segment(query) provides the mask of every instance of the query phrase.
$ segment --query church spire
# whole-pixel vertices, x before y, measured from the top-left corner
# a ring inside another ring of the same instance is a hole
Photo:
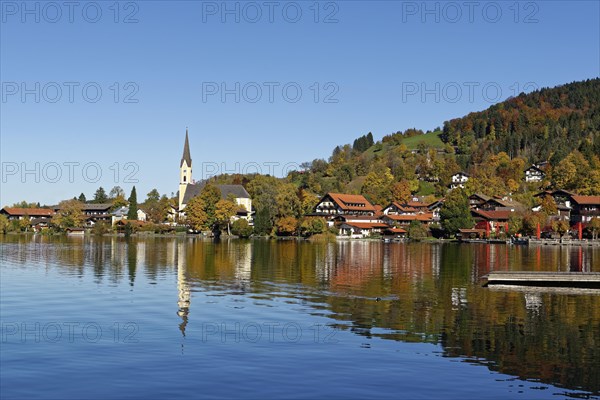
[[[183,166],[185,160],[189,168],[192,164],[189,145],[188,130],[186,126],[186,134],[184,147],[183,154],[180,165],[180,167]]]

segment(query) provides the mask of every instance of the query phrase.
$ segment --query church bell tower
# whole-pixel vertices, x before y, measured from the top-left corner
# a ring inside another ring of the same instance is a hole
[[[179,210],[181,211],[183,206],[183,202],[186,190],[188,185],[193,183],[192,180],[192,161],[190,153],[189,140],[187,127],[186,132],[183,154],[180,165],[180,172],[179,195]]]

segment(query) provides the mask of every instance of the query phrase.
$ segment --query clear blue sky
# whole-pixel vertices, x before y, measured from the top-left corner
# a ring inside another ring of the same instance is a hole
[[[284,164],[329,157],[333,148],[371,131],[377,140],[389,133],[409,128],[434,129],[446,120],[483,109],[518,92],[600,76],[600,9],[598,1],[462,2],[344,1],[272,2],[126,1],[79,2],[71,8],[62,2],[16,2],[1,0],[0,57],[2,92],[0,117],[2,176],[0,199],[1,206],[24,200],[52,204],[83,192],[90,198],[99,185],[108,191],[118,183],[128,194],[133,184],[126,174],[133,172],[140,200],[154,187],[161,193],[177,192],[179,166],[186,126],[189,130],[196,179],[202,179],[202,171],[220,169],[253,171],[258,164],[265,173],[274,162],[273,173],[281,175]],[[98,168],[103,175],[95,182]]]

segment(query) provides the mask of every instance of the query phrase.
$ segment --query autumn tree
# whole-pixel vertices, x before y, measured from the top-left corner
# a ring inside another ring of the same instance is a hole
[[[216,203],[215,208],[215,219],[216,223],[220,226],[226,226],[227,228],[228,235],[231,235],[230,225],[231,223],[231,218],[236,215],[238,207],[236,203],[230,200],[221,199]]]
[[[410,185],[407,180],[404,179],[399,182],[396,182],[392,187],[392,200],[397,202],[401,204],[404,204],[410,201],[412,195]]]
[[[0,233],[4,233],[3,234],[7,232],[9,227],[9,221],[7,217],[3,214],[0,214]]]
[[[294,235],[297,229],[298,223],[297,219],[293,217],[284,217],[277,220],[276,226],[277,234],[283,236],[289,236]]]
[[[242,238],[247,238],[251,236],[253,229],[249,224],[247,220],[242,218],[238,219],[239,220],[234,221],[231,227],[231,230],[233,234]]]
[[[440,210],[440,216],[441,224],[446,233],[452,235],[457,233],[460,229],[467,228],[471,228],[474,226],[474,222],[470,212],[470,208],[468,198],[464,190],[460,188],[458,188],[449,192]]]
[[[375,204],[385,205],[390,203],[392,196],[391,187],[394,181],[394,178],[389,168],[387,167],[379,171],[373,171],[368,174],[361,190],[362,194],[366,196]]]
[[[588,228],[592,234],[593,241],[594,240],[596,240],[600,231],[600,217],[593,217],[588,224]]]
[[[193,229],[197,231],[201,231],[207,229],[212,228],[209,223],[209,218],[207,213],[205,203],[201,196],[196,196],[190,200],[187,204],[185,208],[186,220],[187,224]]]
[[[59,203],[58,210],[56,214],[52,218],[52,224],[59,229],[63,230],[67,228],[82,227],[85,219],[83,211],[83,204],[77,200],[67,200]]]

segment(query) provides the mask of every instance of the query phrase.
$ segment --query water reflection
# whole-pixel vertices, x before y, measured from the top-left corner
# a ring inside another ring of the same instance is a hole
[[[134,290],[139,284],[176,277],[177,305],[174,300],[168,306],[177,316],[177,327],[183,338],[194,333],[187,328],[201,318],[200,310],[191,306],[196,297],[207,293],[258,300],[254,304],[270,306],[269,300],[300,301],[300,310],[314,316],[327,317],[336,328],[369,338],[375,337],[406,342],[428,342],[442,345],[444,356],[455,357],[524,379],[537,380],[575,390],[579,389],[600,393],[600,383],[600,296],[588,292],[583,295],[529,291],[493,291],[480,287],[479,279],[492,270],[600,271],[600,249],[573,247],[530,247],[495,245],[388,244],[359,241],[343,241],[336,244],[315,244],[291,241],[281,242],[263,240],[215,242],[183,238],[150,238],[141,240],[117,238],[63,238],[8,236],[3,239],[1,257],[3,265],[9,260],[24,266],[33,264],[52,265],[62,274],[81,278],[91,273],[96,284],[124,282]]]

